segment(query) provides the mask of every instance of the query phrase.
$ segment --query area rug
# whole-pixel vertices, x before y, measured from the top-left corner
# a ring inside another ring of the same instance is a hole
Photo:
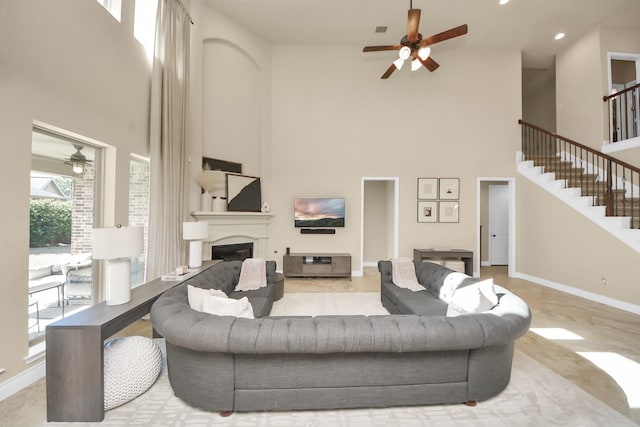
[[[385,426],[540,426],[635,426],[635,423],[529,357],[516,350],[511,381],[506,390],[496,397],[479,403],[475,408],[462,405],[444,405],[374,409],[274,412],[235,413],[225,419],[217,414],[193,409],[174,396],[164,366],[157,382],[145,393],[131,402],[107,412],[102,423],[89,424],[69,423],[56,423],[51,425],[152,426],[235,426],[258,427],[311,426],[318,427],[351,426],[356,427]],[[375,315],[386,312],[379,302],[379,294],[359,293],[305,294],[289,294],[273,305],[278,315],[293,315],[352,314]],[[164,348],[163,339],[157,341]]]

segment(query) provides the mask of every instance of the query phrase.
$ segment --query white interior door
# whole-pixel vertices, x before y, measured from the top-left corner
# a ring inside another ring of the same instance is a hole
[[[506,185],[491,185],[489,188],[489,258],[491,265],[508,265],[509,255],[509,187]]]

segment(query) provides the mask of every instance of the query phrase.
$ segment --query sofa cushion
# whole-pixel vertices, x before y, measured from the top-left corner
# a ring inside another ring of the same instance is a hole
[[[399,287],[387,282],[382,284],[381,293],[387,297],[402,314],[437,315],[444,316],[447,310],[447,304],[431,294],[424,289],[422,291],[416,292],[403,288]]]
[[[226,294],[222,291],[218,289],[207,289],[196,287],[191,285],[187,285],[187,292],[188,300],[190,308],[199,311],[203,311],[203,301],[206,295],[210,295],[220,297],[228,298]]]
[[[215,315],[241,317],[251,319],[255,318],[252,306],[247,297],[244,297],[240,299],[234,299],[206,294],[203,299],[202,304],[202,312]]]
[[[498,304],[498,298],[494,288],[493,279],[487,279],[459,289],[454,292],[450,303],[448,307],[446,315],[451,317],[464,314],[479,313],[490,310]]]
[[[454,272],[450,269],[430,262],[422,262],[416,268],[416,272],[418,280],[432,295],[440,297],[440,290],[445,283],[445,279],[453,272],[456,276],[463,273]],[[463,287],[478,281],[477,279],[464,275],[460,283],[456,284],[456,288]]]

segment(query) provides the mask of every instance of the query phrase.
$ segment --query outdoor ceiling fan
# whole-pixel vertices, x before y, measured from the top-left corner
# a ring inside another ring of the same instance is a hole
[[[77,149],[75,153],[71,154],[70,158],[65,161],[64,163],[72,166],[72,171],[76,174],[82,174],[84,171],[86,163],[91,163],[92,161],[87,159],[81,152],[84,147],[78,144],[73,144],[74,148]]]
[[[399,51],[399,56],[384,73],[381,78],[386,79],[397,69],[401,69],[405,61],[412,57],[411,66],[411,70],[415,71],[423,66],[433,73],[439,66],[437,62],[431,58],[429,46],[456,37],[467,34],[468,28],[466,24],[435,34],[423,39],[421,34],[418,32],[420,20],[421,10],[412,8],[412,2],[411,0],[408,15],[407,34],[401,40],[399,45],[367,46],[363,48],[363,52],[370,52],[395,50]]]

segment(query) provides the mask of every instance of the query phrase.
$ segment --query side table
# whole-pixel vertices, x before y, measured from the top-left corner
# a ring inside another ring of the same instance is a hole
[[[464,262],[466,275],[473,276],[473,252],[468,250],[454,249],[447,250],[447,249],[413,249],[414,259],[415,264],[421,263],[423,259],[436,258],[440,258],[444,257],[449,258],[459,258]]]

